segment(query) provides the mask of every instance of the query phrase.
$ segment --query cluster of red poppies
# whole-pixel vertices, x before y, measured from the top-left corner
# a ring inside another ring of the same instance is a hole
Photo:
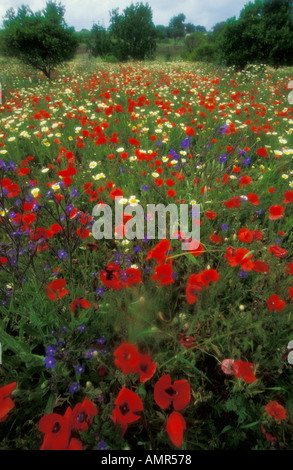
[[[172,380],[170,376],[166,374],[157,381],[154,388],[154,399],[156,403],[160,408],[165,409],[172,405],[174,410],[167,419],[166,429],[171,441],[175,446],[180,447],[183,440],[183,432],[186,428],[186,424],[184,418],[179,412],[189,404],[190,400],[190,384],[184,379],[175,381],[172,385]],[[140,373],[140,382],[145,382],[153,376],[156,370],[156,364],[152,362],[149,354],[140,354],[134,345],[127,343],[123,343],[114,351],[115,364],[124,374],[135,373]],[[138,413],[143,411],[143,404],[141,399],[135,392],[123,387],[119,393],[115,401],[115,408],[113,411],[113,421],[121,426],[122,437],[124,435],[130,423],[137,421],[140,417]]]
[[[204,288],[202,287],[208,288],[210,282],[214,282],[218,281],[219,277],[218,272],[214,269],[209,269],[197,274],[192,274],[188,279],[187,283],[186,292],[187,300],[189,304],[193,304],[196,300],[196,294]]]
[[[40,450],[83,450],[82,443],[78,437],[78,433],[87,430],[92,422],[92,418],[97,414],[97,408],[86,396],[82,403],[78,403],[72,410],[69,406],[63,416],[57,413],[51,413],[43,416],[39,422],[39,431],[45,433],[42,445]]]
[[[123,270],[121,270],[121,265],[110,262],[104,269],[100,271],[100,279],[102,283],[106,286],[115,290],[120,290],[127,287],[130,287],[136,284],[140,284],[142,281],[141,277],[141,273],[139,269],[130,267]]]
[[[174,283],[174,278],[172,266],[173,260],[170,256],[168,259],[168,255],[171,251],[171,246],[170,242],[166,239],[162,239],[154,248],[154,249],[149,251],[146,260],[155,259],[157,263],[154,274],[153,274],[151,279],[159,283],[159,285],[168,285]]]
[[[242,378],[245,382],[249,384],[255,382],[256,378],[254,374],[255,370],[255,366],[251,363],[242,361],[240,360],[236,361],[232,359],[224,359],[221,364],[221,368],[223,372],[229,375],[233,375],[238,378]]]

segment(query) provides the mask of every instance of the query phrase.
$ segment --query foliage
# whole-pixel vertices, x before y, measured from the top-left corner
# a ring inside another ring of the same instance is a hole
[[[112,44],[109,32],[101,25],[94,24],[91,31],[88,43],[91,54],[95,57],[99,56],[103,58],[111,52],[112,48]]]
[[[288,65],[292,65],[293,61],[293,30],[292,1],[288,0],[256,0],[255,3],[249,2],[241,12],[238,21],[235,17],[227,20],[222,39],[221,56],[227,65],[233,65],[242,68],[249,63],[257,64],[264,63],[276,67]]]
[[[182,57],[187,60],[205,62],[217,63],[219,55],[218,44],[214,39],[212,33],[206,33],[198,31],[186,37],[184,43],[185,47],[182,53]]]
[[[13,9],[8,10],[3,23],[5,28],[4,32],[5,50],[6,54],[11,57],[17,57],[24,63],[34,68],[43,72],[50,81],[54,68],[65,61],[73,58],[75,53],[78,41],[74,33],[73,28],[68,28],[64,21],[64,7],[51,1],[46,4],[46,8],[41,12],[33,13],[28,7],[24,6],[18,8],[17,15]]]
[[[110,31],[116,41],[113,45],[113,54],[121,60],[126,60],[129,58],[136,60],[143,60],[152,58],[156,49],[157,33],[152,20],[152,10],[148,4],[136,3],[125,8],[120,15],[118,8],[111,11],[110,22]]]
[[[185,37],[185,24],[184,24],[186,17],[183,13],[180,13],[180,14],[171,18],[168,27],[168,33],[169,37],[174,38],[175,43],[181,38]]]

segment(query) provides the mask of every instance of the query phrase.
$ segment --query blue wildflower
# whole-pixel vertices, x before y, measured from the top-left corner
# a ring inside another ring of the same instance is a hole
[[[53,356],[47,356],[49,357],[45,357],[46,368],[51,368],[52,370],[55,366],[56,361]]]
[[[83,364],[81,365],[77,365],[75,369],[75,370],[77,373],[78,374],[84,373],[85,369],[85,365]]]
[[[227,162],[227,158],[226,154],[223,154],[219,159],[219,163],[221,164],[225,162],[226,160]]]
[[[72,383],[69,388],[69,393],[72,395],[74,395],[74,393],[78,392],[80,387],[79,383],[75,382],[76,383]]]
[[[98,445],[97,448],[97,450],[105,450],[108,446],[108,444],[103,440],[101,440]]]

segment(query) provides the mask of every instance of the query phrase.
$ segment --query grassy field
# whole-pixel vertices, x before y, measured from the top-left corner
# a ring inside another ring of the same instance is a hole
[[[293,221],[293,110],[288,101],[293,68],[279,69],[252,66],[244,72],[203,64],[164,59],[175,51],[172,43],[161,45],[156,62],[109,64],[82,55],[57,71],[51,82],[16,62],[1,60],[2,105],[0,109],[0,337],[2,360],[0,367],[0,450],[46,450],[64,449],[105,450],[292,450],[293,414],[292,383]],[[115,196],[120,198],[120,207],[143,208],[147,224],[149,204],[188,204],[190,222],[195,224],[200,211],[200,245],[181,249],[188,236],[181,230],[153,240],[136,235],[138,229],[128,215],[118,224],[113,220],[112,238],[98,240],[93,236],[94,206],[115,208]]]

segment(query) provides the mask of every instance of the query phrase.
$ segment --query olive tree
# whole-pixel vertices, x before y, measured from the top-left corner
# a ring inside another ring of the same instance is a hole
[[[7,56],[18,58],[24,63],[44,73],[46,77],[50,80],[54,69],[65,61],[70,60],[74,57],[78,43],[77,37],[73,28],[69,28],[64,21],[65,8],[60,4],[57,5],[54,1],[49,1],[44,10],[33,13],[28,6],[21,6],[16,13],[14,9],[10,8],[6,13],[3,23],[4,27],[4,51]]]

